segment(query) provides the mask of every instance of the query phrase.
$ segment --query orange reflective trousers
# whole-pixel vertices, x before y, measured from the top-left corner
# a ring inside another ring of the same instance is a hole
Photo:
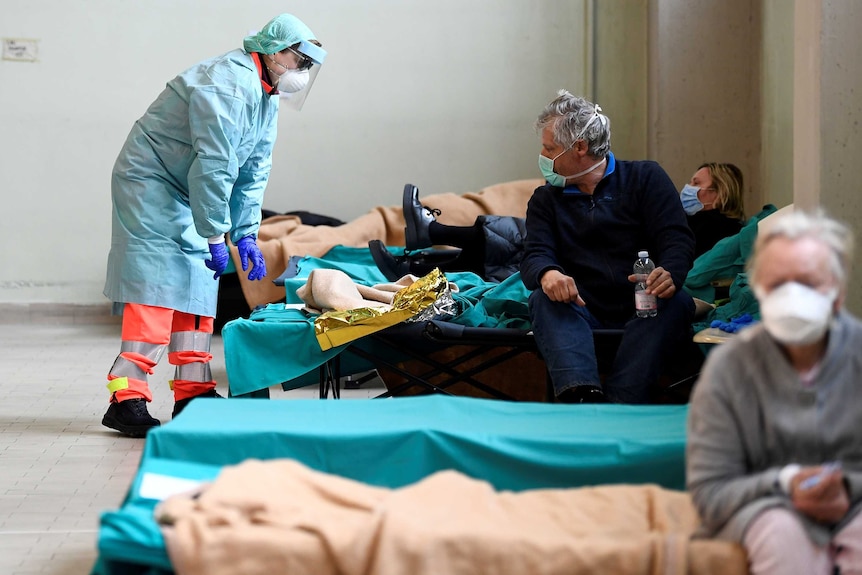
[[[212,377],[209,363],[212,358],[210,348],[214,318],[193,315],[171,309],[140,304],[126,303],[123,310],[121,350],[107,376],[112,403],[141,397],[152,402],[152,396],[147,380],[160,360],[167,345],[169,363],[176,366],[174,378],[171,382],[175,401],[196,396],[215,388],[216,384]]]

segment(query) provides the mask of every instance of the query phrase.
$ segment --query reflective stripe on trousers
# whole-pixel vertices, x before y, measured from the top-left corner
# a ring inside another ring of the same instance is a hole
[[[122,341],[121,350],[108,374],[109,388],[112,392],[118,394],[117,401],[122,401],[121,397],[132,394],[131,397],[143,397],[148,401],[152,401],[152,396],[148,386],[147,377],[151,374],[163,355],[165,349],[165,345],[139,341]]]
[[[184,331],[171,333],[168,357],[170,363],[177,366],[175,370],[174,378],[171,383],[176,401],[198,395],[216,387],[211,374],[210,362],[213,356],[209,353],[212,334],[202,331]]]

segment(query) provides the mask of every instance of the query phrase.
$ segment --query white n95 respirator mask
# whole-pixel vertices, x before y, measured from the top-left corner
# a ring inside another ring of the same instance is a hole
[[[288,70],[278,78],[277,88],[279,92],[294,93],[301,91],[308,85],[309,79],[309,70]]]
[[[765,294],[762,289],[755,288],[755,293],[759,300],[761,317],[765,328],[770,335],[783,344],[794,345],[802,345],[816,342],[825,334],[831,320],[834,301],[837,296],[837,289],[833,289],[824,294],[808,286],[795,282],[788,282]]]

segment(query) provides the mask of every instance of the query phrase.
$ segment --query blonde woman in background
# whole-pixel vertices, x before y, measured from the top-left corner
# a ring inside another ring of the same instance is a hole
[[[696,171],[688,184],[683,187],[680,193],[680,198],[687,216],[688,223],[696,237],[695,258],[712,248],[719,240],[738,233],[744,224],[745,216],[743,196],[744,183],[742,171],[735,164],[710,162],[702,164]]]

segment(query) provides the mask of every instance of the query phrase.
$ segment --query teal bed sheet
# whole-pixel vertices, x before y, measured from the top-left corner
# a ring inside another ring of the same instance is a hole
[[[387,282],[375,265],[368,249],[337,246],[321,258],[306,257],[300,260],[298,275],[285,281],[286,303],[270,304],[254,311],[248,319],[243,318],[227,322],[222,330],[226,367],[231,395],[245,395],[276,385],[283,385],[288,390],[319,382],[317,368],[343,351],[345,345],[322,352],[314,336],[313,319],[290,305],[301,303],[295,291],[304,285],[311,270],[319,268],[338,269],[346,273],[354,282],[369,285]],[[448,280],[460,289],[452,295],[459,305],[460,313],[449,321],[463,325],[485,327],[504,327],[529,329],[528,292],[517,273],[501,283],[487,282],[477,275],[469,272],[446,273]],[[350,359],[342,367],[344,374],[369,369],[368,365]]]
[[[129,563],[151,566],[150,575],[171,573],[161,534],[152,515],[157,501],[141,496],[141,481],[146,472],[199,480],[214,479],[220,468],[250,459],[293,458],[315,469],[375,485],[394,488],[411,484],[437,471],[451,468],[494,485],[499,490],[573,487],[620,483],[634,484],[653,483],[672,489],[684,489],[684,466],[686,406],[572,405],[513,402],[434,395],[378,401],[348,400],[343,401],[231,399],[198,399],[187,407],[182,416],[153,431],[147,437],[139,470],[121,509],[102,514],[98,545],[100,557],[92,575],[118,575],[130,572]]]
[[[684,455],[686,406],[573,405],[515,402],[435,395],[375,401],[355,400],[329,401],[314,400],[200,399],[189,405],[191,411],[148,434],[142,459],[157,458],[221,466],[249,459],[294,458],[315,469],[380,486],[397,487],[413,483],[440,469],[457,469],[470,476],[487,480],[499,489],[518,490],[539,487],[554,487],[627,482],[660,484],[669,488],[684,489]]]

